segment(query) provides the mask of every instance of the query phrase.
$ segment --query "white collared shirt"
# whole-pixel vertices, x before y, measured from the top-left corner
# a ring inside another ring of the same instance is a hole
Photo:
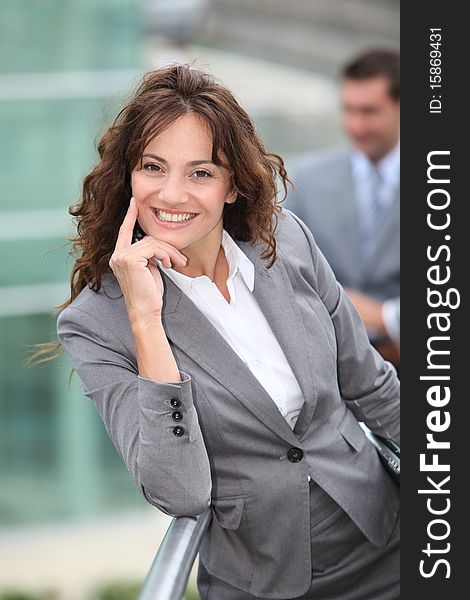
[[[254,265],[224,228],[221,242],[229,265],[227,285],[231,300],[230,305],[215,284],[208,276],[190,277],[170,268],[164,267],[158,259],[158,264],[181,290],[189,297],[216,328],[264,387],[289,425],[293,429],[303,404],[304,399],[296,378],[284,354],[252,292],[254,288]]]

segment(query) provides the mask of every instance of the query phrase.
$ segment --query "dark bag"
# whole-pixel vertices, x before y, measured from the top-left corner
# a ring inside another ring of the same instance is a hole
[[[373,433],[362,421],[360,424],[370,442],[373,444],[377,451],[380,459],[398,486],[400,488],[400,447],[393,441]]]

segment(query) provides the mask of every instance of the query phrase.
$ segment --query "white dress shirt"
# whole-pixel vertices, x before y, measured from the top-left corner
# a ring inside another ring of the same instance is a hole
[[[165,268],[159,259],[158,264],[181,290],[189,297],[216,328],[264,387],[289,425],[293,429],[303,404],[304,399],[296,378],[284,354],[252,292],[254,288],[254,266],[252,262],[223,228],[222,244],[228,263],[229,271],[227,285],[231,300],[229,304],[213,281],[207,276],[190,277],[180,273],[172,268]]]
[[[400,297],[385,300],[382,306],[382,316],[387,334],[396,344],[400,344]]]

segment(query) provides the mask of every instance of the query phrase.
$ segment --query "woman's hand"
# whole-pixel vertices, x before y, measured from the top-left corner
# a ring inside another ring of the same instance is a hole
[[[170,244],[148,235],[136,243],[132,243],[133,231],[138,215],[138,208],[134,198],[131,198],[130,204],[125,217],[120,227],[115,249],[109,261],[109,265],[116,277],[122,290],[131,323],[134,321],[145,322],[150,319],[161,316],[164,289],[161,275],[158,268],[152,259],[160,259],[165,268],[169,268],[173,265],[185,266],[187,260],[185,256]]]

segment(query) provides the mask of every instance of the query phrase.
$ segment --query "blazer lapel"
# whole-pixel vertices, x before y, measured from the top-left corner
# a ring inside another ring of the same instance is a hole
[[[271,269],[265,268],[265,261],[259,257],[260,249],[258,244],[252,246],[247,242],[235,241],[255,265],[255,281],[253,293],[269,323],[297,379],[305,400],[293,431],[279,411],[273,400],[248,367],[213,325],[197,307],[160,268],[165,284],[165,291],[162,315],[165,330],[171,341],[232,393],[259,419],[281,437],[293,443],[298,442],[298,436],[305,432],[311,419],[317,399],[313,377],[313,366],[307,336],[288,275],[279,255]]]

